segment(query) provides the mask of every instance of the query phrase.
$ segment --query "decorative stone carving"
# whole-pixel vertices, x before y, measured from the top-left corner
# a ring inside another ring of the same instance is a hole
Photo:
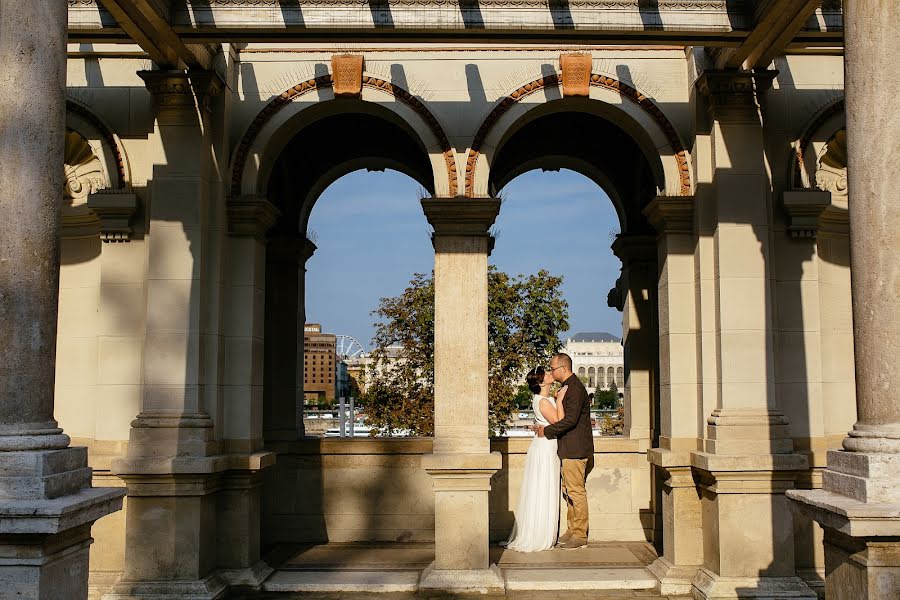
[[[562,80],[563,96],[568,97],[575,96],[588,97],[590,89],[590,82],[592,67],[592,58],[590,54],[586,53],[577,53],[573,54],[562,54],[560,57],[560,63],[562,74]]]
[[[846,202],[848,197],[846,131],[842,128],[825,145],[820,152],[817,159],[816,182],[816,187],[824,191],[830,192],[834,200]]]
[[[607,300],[607,307],[614,308],[620,312],[622,312],[624,308],[625,298],[624,284],[621,275],[616,281],[615,286],[608,291]]]
[[[103,167],[100,160],[94,153],[88,141],[75,131],[67,130],[65,137],[64,164],[65,178],[63,197],[67,206],[76,207],[86,204],[89,195],[109,186],[109,182],[103,171]]]
[[[104,242],[130,242],[133,231],[130,225],[130,221],[137,208],[137,200],[135,194],[120,190],[106,189],[90,195],[87,204],[100,222],[100,239]]]
[[[344,55],[334,55],[331,60],[332,66],[333,88],[335,97],[360,98],[362,90],[363,55],[359,55],[343,54]]]

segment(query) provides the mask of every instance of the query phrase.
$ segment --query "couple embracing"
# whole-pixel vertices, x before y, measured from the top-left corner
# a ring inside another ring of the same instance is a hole
[[[521,552],[534,552],[550,549],[555,545],[564,549],[573,549],[587,546],[588,507],[585,483],[593,461],[593,438],[590,417],[590,404],[585,387],[572,371],[572,359],[566,354],[560,353],[553,356],[549,368],[537,367],[527,374],[526,381],[533,394],[533,406],[536,423],[532,428],[537,433],[528,450],[514,525],[506,545],[508,549]],[[567,532],[558,539],[560,483],[567,505]],[[563,385],[554,398],[550,396],[550,388],[555,381]]]

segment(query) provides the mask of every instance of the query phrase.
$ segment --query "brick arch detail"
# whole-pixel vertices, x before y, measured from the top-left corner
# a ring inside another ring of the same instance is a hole
[[[674,127],[659,107],[649,98],[634,88],[611,77],[594,73],[590,79],[590,86],[606,88],[635,103],[655,121],[662,131],[673,151],[680,178],[680,195],[685,196],[691,195],[691,181],[688,154],[681,142]],[[474,196],[474,188],[477,160],[481,146],[490,130],[497,122],[515,103],[540,90],[561,85],[561,77],[556,73],[535,80],[526,84],[502,99],[486,117],[475,136],[468,154],[465,169],[465,196],[470,197]]]
[[[298,97],[319,89],[329,88],[333,86],[332,74],[328,74],[306,80],[291,87],[272,99],[256,116],[241,139],[236,152],[232,170],[231,187],[231,195],[235,197],[240,196],[243,173],[248,153],[260,131],[272,117]],[[455,157],[447,136],[440,124],[425,104],[408,91],[386,80],[364,74],[362,78],[363,87],[382,91],[391,95],[411,109],[423,119],[439,142],[447,169],[450,196],[455,196],[458,192],[458,181]]]
[[[100,133],[104,141],[114,155],[119,186],[126,186],[126,171],[124,157],[113,133],[93,112],[86,107],[70,99],[66,99],[66,112],[78,116],[91,125]],[[112,181],[110,185],[114,185]]]

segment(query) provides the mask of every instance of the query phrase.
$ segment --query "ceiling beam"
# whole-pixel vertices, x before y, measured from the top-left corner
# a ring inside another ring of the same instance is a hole
[[[185,69],[198,68],[206,70],[212,66],[213,52],[207,47],[200,44],[186,44],[174,30],[169,22],[168,14],[163,13],[164,9],[151,0],[99,0],[118,23],[122,30],[147,52],[153,62],[163,69]]]
[[[768,0],[757,5],[756,24],[742,44],[738,48],[726,49],[718,53],[716,60],[716,69],[740,69],[749,70],[767,67],[776,56],[781,53],[803,29],[807,21],[821,4],[823,0]]]

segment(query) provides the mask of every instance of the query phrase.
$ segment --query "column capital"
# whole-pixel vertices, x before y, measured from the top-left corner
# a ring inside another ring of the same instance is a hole
[[[613,253],[622,261],[624,266],[627,267],[627,263],[634,262],[655,262],[657,259],[657,248],[655,236],[645,235],[618,234],[611,246]]]
[[[267,232],[276,222],[281,213],[274,205],[265,198],[256,196],[241,196],[227,199],[227,230],[229,235],[237,237],[254,237],[260,240],[264,240]]]
[[[724,71],[710,70],[704,72],[696,82],[697,91],[708,99],[709,104],[708,109],[711,116],[716,119],[722,120],[744,117],[750,114],[756,114],[758,107],[758,98],[770,87],[771,83],[778,74],[776,70],[755,72],[737,71]]]
[[[274,262],[295,262],[299,265],[304,265],[312,256],[318,247],[308,238],[294,235],[278,235],[270,237],[267,249],[267,260]]]
[[[194,70],[185,71],[181,70],[138,71],[138,76],[143,79],[148,90],[152,95],[158,110],[192,108],[197,106],[208,110],[211,98],[217,95],[225,86],[219,75],[213,72]]]
[[[469,198],[460,196],[453,198],[422,198],[421,204],[428,222],[434,229],[434,236],[459,236],[490,237],[489,229],[494,223],[500,209],[501,201],[495,198]]]
[[[642,210],[643,214],[647,216],[650,222],[660,234],[689,234],[693,232],[694,204],[695,200],[693,196],[658,196]]]

